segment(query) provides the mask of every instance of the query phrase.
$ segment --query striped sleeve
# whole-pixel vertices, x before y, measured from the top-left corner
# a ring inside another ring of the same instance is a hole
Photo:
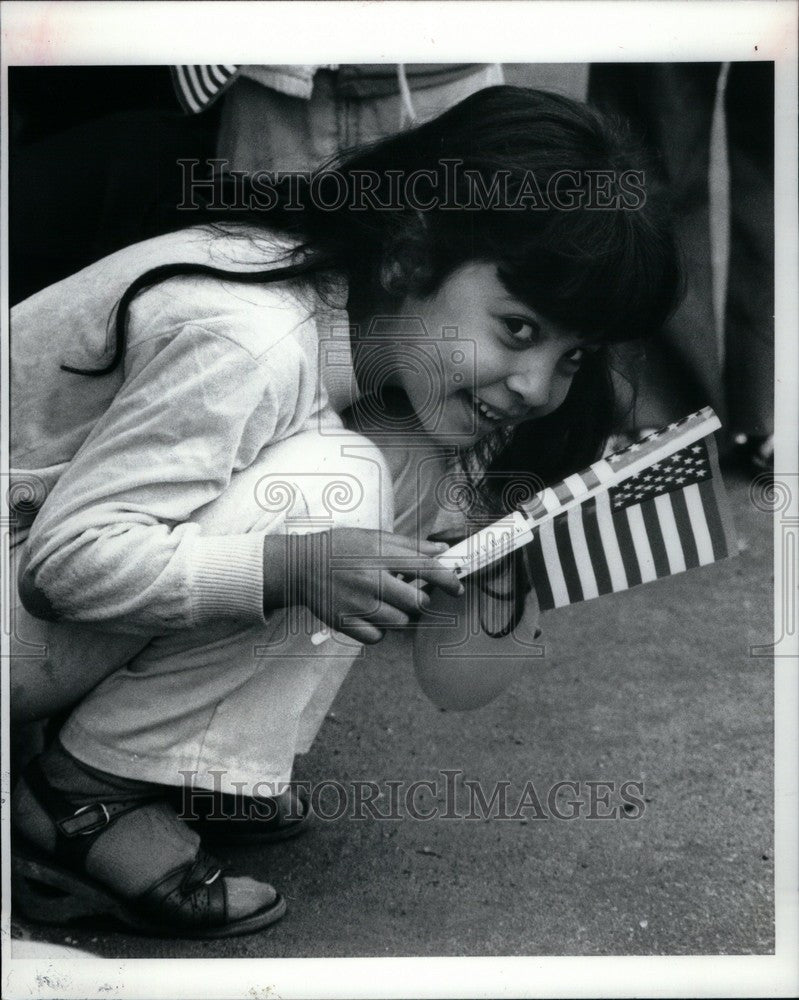
[[[233,82],[239,71],[238,65],[182,65],[171,67],[173,83],[177,97],[184,111],[188,114],[198,114],[210,107]]]

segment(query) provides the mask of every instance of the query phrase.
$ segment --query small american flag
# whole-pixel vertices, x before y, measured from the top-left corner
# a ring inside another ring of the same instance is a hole
[[[537,592],[541,609],[545,610],[612,593],[730,556],[737,552],[727,500],[719,470],[713,433],[721,424],[712,409],[706,407],[597,462],[536,495],[528,505],[458,543],[438,559],[463,578],[523,548],[528,573]]]
[[[542,611],[623,590],[731,556],[737,551],[727,500],[718,467],[715,443],[710,435],[631,476],[612,488],[597,493],[587,501],[538,526],[524,551]]]

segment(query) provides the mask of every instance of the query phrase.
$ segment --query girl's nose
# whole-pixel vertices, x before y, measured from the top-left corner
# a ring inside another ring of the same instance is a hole
[[[550,364],[542,363],[532,364],[523,371],[516,371],[506,381],[508,388],[519,397],[528,408],[535,409],[545,407],[550,403],[552,397],[554,378],[554,367]]]

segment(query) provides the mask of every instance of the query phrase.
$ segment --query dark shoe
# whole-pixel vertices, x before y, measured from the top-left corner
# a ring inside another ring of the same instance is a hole
[[[734,439],[730,457],[732,462],[748,475],[753,477],[765,473],[773,473],[774,457],[774,442],[773,435],[756,435],[737,434]]]
[[[278,893],[272,903],[238,919],[229,919],[225,875],[230,872],[200,848],[194,859],[162,874],[151,886],[133,898],[125,898],[85,873],[86,858],[93,843],[120,817],[164,800],[160,794],[96,802],[76,809],[64,794],[50,785],[38,758],[29,765],[21,781],[55,827],[55,849],[48,853],[16,830],[12,834],[12,888],[14,908],[30,920],[49,923],[65,923],[87,917],[111,917],[141,933],[169,937],[212,939],[255,932],[278,920],[286,911],[286,902]]]

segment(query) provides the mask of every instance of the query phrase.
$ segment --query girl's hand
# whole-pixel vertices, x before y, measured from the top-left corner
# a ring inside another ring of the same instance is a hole
[[[362,643],[377,644],[384,636],[384,628],[406,625],[430,605],[430,598],[418,588],[421,583],[429,583],[454,596],[462,595],[463,587],[454,572],[442,566],[434,557],[448,549],[446,543],[424,541],[418,544],[410,538],[384,531],[356,528],[339,528],[317,533],[291,536],[266,536],[264,552],[265,606],[303,604],[326,625]],[[278,595],[273,581],[283,576],[283,594]]]

